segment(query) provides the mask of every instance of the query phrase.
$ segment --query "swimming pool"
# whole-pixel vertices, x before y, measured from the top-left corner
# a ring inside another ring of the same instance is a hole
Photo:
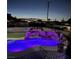
[[[8,52],[18,52],[26,50],[30,48],[33,48],[39,46],[53,46],[51,47],[59,45],[61,42],[57,41],[59,40],[55,40],[49,39],[50,40],[45,40],[45,38],[30,38],[30,40],[8,40],[7,47]]]

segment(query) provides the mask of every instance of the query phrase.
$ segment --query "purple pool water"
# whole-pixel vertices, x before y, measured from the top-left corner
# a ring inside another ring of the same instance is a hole
[[[38,46],[58,46],[56,45],[60,44],[60,42],[56,40],[50,40],[52,39],[46,40],[44,39],[46,38],[30,38],[30,40],[18,40],[14,41],[12,40],[8,41],[8,45],[7,43],[8,48],[8,52],[18,52],[26,50],[30,48],[32,48]]]

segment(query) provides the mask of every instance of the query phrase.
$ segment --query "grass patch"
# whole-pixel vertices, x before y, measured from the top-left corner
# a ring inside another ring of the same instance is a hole
[[[7,33],[7,37],[10,38],[24,38],[25,34],[26,33]]]

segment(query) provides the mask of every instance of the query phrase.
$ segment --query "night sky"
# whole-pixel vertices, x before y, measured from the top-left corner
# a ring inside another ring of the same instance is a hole
[[[46,19],[47,11],[47,1],[49,0],[7,0],[7,9],[8,13],[11,13],[13,17],[14,16],[15,16],[19,18],[37,18]],[[66,20],[71,17],[71,0],[51,0],[49,14],[49,19],[50,17],[53,21],[56,17],[57,20],[60,20],[64,18]]]

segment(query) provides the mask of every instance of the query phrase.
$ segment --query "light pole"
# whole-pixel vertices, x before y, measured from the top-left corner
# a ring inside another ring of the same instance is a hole
[[[48,0],[47,7],[47,21],[49,21],[49,10],[50,4],[50,0]]]

